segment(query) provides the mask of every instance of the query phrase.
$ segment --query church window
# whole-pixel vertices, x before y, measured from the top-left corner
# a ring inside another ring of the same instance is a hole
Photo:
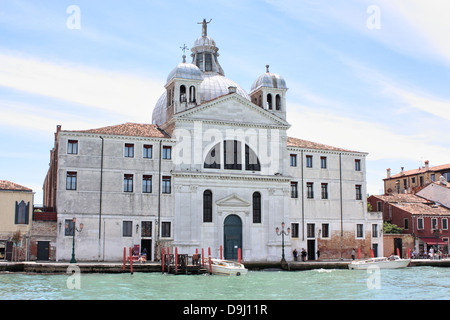
[[[212,222],[212,192],[209,190],[205,190],[203,194],[203,222]]]
[[[196,101],[196,91],[195,86],[190,86],[189,91],[189,102],[195,103]]]
[[[186,87],[183,85],[181,85],[180,88],[180,102],[185,102],[187,101],[186,96]]]
[[[267,104],[268,110],[272,110],[272,95],[269,93],[267,96]]]
[[[259,192],[255,192],[253,195],[253,223],[261,223],[261,195]]]
[[[205,160],[204,164],[204,168],[215,169],[220,169],[220,144],[217,144],[208,154]]]
[[[224,169],[238,170],[242,170],[241,151],[241,144],[239,141],[233,140],[228,140],[224,141]]]
[[[258,104],[261,108],[262,106],[262,98],[260,94],[258,100]]]
[[[206,53],[205,56],[205,71],[212,71],[212,57],[210,53]]]
[[[247,145],[245,145],[245,157],[246,165],[245,170],[250,171],[260,171],[261,169],[260,163],[258,158],[253,150]]]
[[[196,60],[196,64],[199,69],[203,70],[203,53],[199,53],[198,55],[197,53]]]
[[[28,224],[29,218],[29,201],[27,205],[23,200],[19,203],[16,200],[15,217],[15,224]]]
[[[276,110],[281,110],[281,98],[279,94],[277,94],[276,97]]]
[[[356,200],[362,200],[362,186],[360,185],[355,185]]]

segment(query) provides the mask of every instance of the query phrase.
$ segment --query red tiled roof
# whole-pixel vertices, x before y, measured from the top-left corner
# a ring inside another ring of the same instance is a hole
[[[394,179],[405,176],[414,175],[423,173],[427,172],[426,168],[424,167],[418,167],[420,168],[404,171],[390,176],[390,179]],[[441,165],[430,167],[429,167],[428,171],[432,171],[434,172],[441,171],[446,169],[450,169],[450,164],[443,164],[445,165]],[[387,178],[383,179],[386,180],[390,180]]]
[[[157,125],[151,124],[126,123],[124,124],[110,126],[94,129],[85,130],[67,131],[65,132],[72,132],[89,133],[110,135],[129,136],[145,137],[166,138],[170,138],[170,136],[166,134],[159,130]]]
[[[331,146],[318,143],[300,139],[291,137],[288,137],[287,144],[288,147],[292,147],[305,148],[323,150],[339,151],[348,152],[356,152],[358,151],[354,151],[336,147]]]
[[[5,180],[0,180],[0,190],[17,191],[33,192],[32,191],[32,189],[28,188],[18,184]]]

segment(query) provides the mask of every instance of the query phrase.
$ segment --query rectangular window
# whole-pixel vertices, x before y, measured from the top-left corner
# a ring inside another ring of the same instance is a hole
[[[162,193],[165,194],[170,194],[171,192],[171,177],[169,176],[163,176],[162,179]]]
[[[307,237],[310,238],[314,238],[315,236],[315,224],[307,224]]]
[[[169,222],[162,222],[161,227],[161,237],[165,237],[166,238],[171,237],[171,223]]]
[[[16,200],[15,205],[15,224],[28,224],[29,222],[29,214],[30,202],[26,203],[22,200],[19,204]]]
[[[404,228],[405,230],[409,230],[409,219],[408,218],[404,218]]]
[[[355,159],[355,171],[361,171],[361,160],[359,159]]]
[[[291,154],[290,157],[290,166],[292,167],[296,167],[297,165],[297,155],[295,154]]]
[[[360,185],[355,185],[356,199],[357,200],[362,200],[362,186]]]
[[[420,230],[424,229],[424,223],[423,218],[418,218],[417,221],[417,228]]]
[[[437,219],[436,218],[432,218],[431,223],[432,221],[432,226],[431,224],[432,229],[436,229],[437,227]]]
[[[299,236],[299,224],[297,223],[292,223],[291,226],[291,234],[292,238],[298,238]]]
[[[66,179],[66,190],[77,190],[77,173],[75,172],[67,172]]]
[[[162,159],[167,160],[171,160],[171,155],[172,147],[170,146],[163,146],[163,148]]]
[[[313,199],[314,197],[313,183],[311,182],[307,182],[307,198],[309,199]]]
[[[131,237],[132,235],[132,221],[123,221],[123,229],[122,236],[125,237]]]
[[[372,237],[374,238],[378,238],[378,224],[372,224]]]
[[[124,157],[126,157],[133,158],[134,156],[134,144],[125,144],[124,153]]]
[[[65,236],[73,236],[74,232],[74,223],[73,219],[66,219],[65,222]]]
[[[321,198],[324,199],[328,199],[328,184],[326,183],[322,183],[321,186]]]
[[[321,237],[324,238],[328,238],[330,237],[329,232],[329,224],[322,224],[322,230]]]
[[[124,182],[123,191],[126,192],[133,192],[133,175],[131,174],[125,174],[124,177]]]
[[[309,155],[306,155],[306,167],[308,168],[312,168],[313,166],[313,156]]]
[[[357,229],[356,231],[357,233],[357,238],[363,238],[364,236],[364,231],[363,224],[358,224],[356,225]]]
[[[152,145],[144,145],[143,148],[143,158],[150,159],[152,158]]]
[[[150,175],[143,175],[142,186],[142,192],[145,193],[151,193],[152,191],[152,176]]]
[[[150,221],[142,221],[141,224],[141,237],[152,237],[152,222]]]
[[[327,167],[327,157],[322,156],[320,159],[321,163],[321,167],[322,169],[326,169]]]
[[[298,198],[298,182],[291,182],[291,198]]]
[[[70,154],[77,154],[78,152],[78,141],[76,140],[68,140],[68,146],[67,153]]]
[[[443,230],[447,230],[448,228],[448,219],[446,218],[442,218],[442,228]]]
[[[382,210],[382,202],[381,201],[377,201],[377,212],[381,212]]]

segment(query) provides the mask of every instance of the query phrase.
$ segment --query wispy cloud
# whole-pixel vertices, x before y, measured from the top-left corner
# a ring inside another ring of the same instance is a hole
[[[39,60],[33,57],[17,56],[0,54],[0,86],[6,87],[34,94],[58,99],[107,111],[130,121],[141,119],[143,115],[148,114],[150,119],[151,112],[162,90],[163,86],[161,82],[117,72],[113,72],[65,63],[53,63]]]

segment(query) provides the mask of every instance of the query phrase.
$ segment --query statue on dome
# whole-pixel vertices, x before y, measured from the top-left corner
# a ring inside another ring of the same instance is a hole
[[[198,22],[197,24],[202,24],[202,37],[206,37],[207,35],[207,26],[212,20],[211,18],[209,22],[206,22],[206,18],[205,20],[204,18],[202,22]]]

